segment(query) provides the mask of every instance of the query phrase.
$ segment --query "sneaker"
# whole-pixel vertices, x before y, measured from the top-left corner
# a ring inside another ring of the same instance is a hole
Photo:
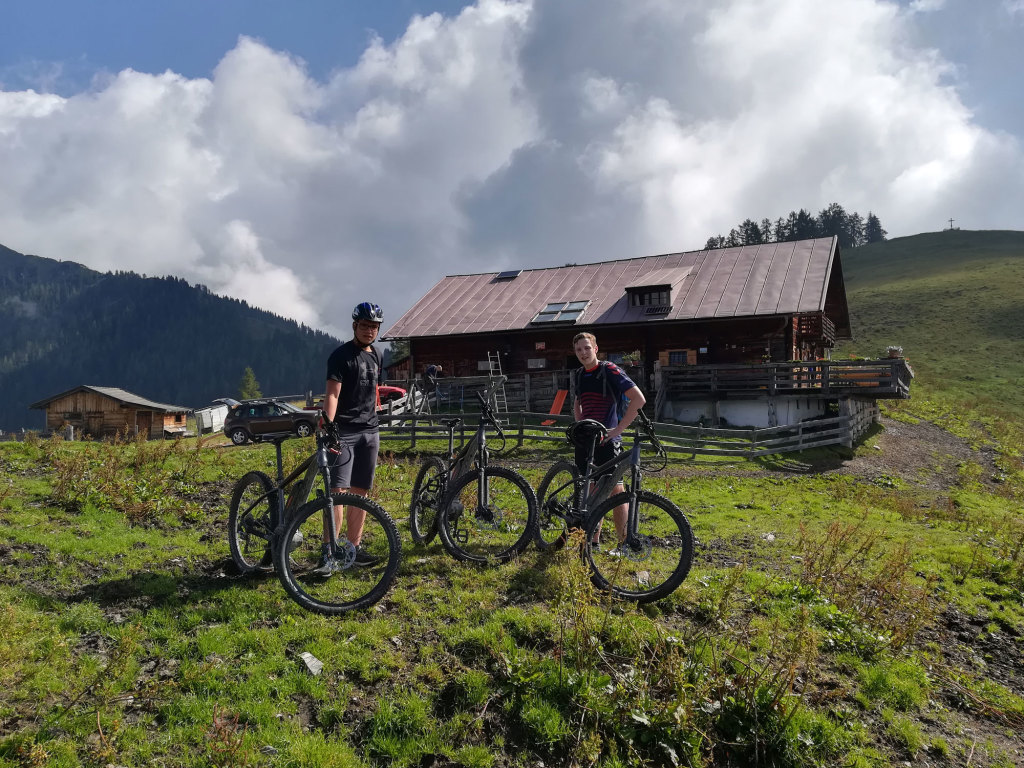
[[[318,566],[310,571],[311,575],[324,578],[330,577],[338,568],[337,562],[334,558],[330,551],[330,546],[326,544],[322,546],[322,553]]]
[[[380,558],[370,554],[361,546],[357,546],[356,551],[356,555],[354,561],[354,565],[358,567],[371,567],[378,564],[380,562]]]

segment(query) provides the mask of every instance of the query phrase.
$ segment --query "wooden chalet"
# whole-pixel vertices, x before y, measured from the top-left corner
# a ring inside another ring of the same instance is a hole
[[[95,437],[111,436],[125,430],[132,435],[143,435],[151,439],[185,433],[187,414],[192,410],[185,407],[158,403],[118,388],[82,385],[32,404],[29,408],[46,410],[46,430],[53,432],[70,425],[77,431]]]
[[[595,333],[601,355],[624,366],[651,399],[657,395],[657,417],[688,421],[725,418],[724,401],[766,401],[755,405],[748,402],[732,423],[787,423],[819,413],[841,396],[844,382],[861,395],[860,379],[830,374],[829,354],[837,341],[852,337],[838,240],[833,237],[642,257],[590,264],[444,277],[390,328],[382,338],[409,340],[411,372],[418,375],[429,363],[442,364],[447,376],[473,376],[499,369],[513,380],[525,376],[525,409],[547,408],[556,389],[565,388],[570,370],[578,366],[571,339],[582,330]],[[888,360],[873,381],[871,397],[908,397],[910,374]],[[789,416],[776,398],[815,399]]]

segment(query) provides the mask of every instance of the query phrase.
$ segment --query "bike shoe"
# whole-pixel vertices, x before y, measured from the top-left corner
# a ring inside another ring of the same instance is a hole
[[[310,574],[317,577],[326,578],[330,577],[338,568],[338,563],[331,554],[329,545],[323,545],[321,557],[318,566],[311,570]]]
[[[380,562],[380,558],[370,554],[362,546],[358,546],[356,552],[354,561],[354,565],[358,567],[371,567],[376,565]]]

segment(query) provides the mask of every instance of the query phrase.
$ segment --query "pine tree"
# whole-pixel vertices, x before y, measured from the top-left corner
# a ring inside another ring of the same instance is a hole
[[[865,243],[870,243],[885,241],[887,233],[882,227],[879,219],[873,213],[869,211],[864,228],[864,239]]]
[[[244,371],[239,386],[239,397],[244,400],[258,398],[262,396],[259,383],[256,379],[252,368],[247,366]]]

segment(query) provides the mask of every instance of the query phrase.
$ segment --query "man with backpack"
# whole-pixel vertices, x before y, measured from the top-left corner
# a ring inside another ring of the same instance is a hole
[[[620,367],[610,362],[597,360],[598,347],[595,336],[584,331],[573,338],[574,352],[582,366],[571,373],[574,420],[594,419],[609,429],[607,438],[595,448],[594,464],[599,466],[611,460],[621,452],[621,435],[630,425],[647,400],[639,388]],[[625,538],[625,525],[629,506],[624,505],[615,511],[614,519],[620,541]],[[587,471],[587,447],[575,446],[575,463],[582,474]],[[612,494],[624,492],[624,485],[620,483],[613,489]]]
[[[377,388],[381,375],[381,356],[372,343],[376,339],[384,314],[378,305],[362,301],[352,312],[353,339],[338,347],[328,359],[324,411],[328,429],[335,434],[339,450],[331,467],[331,487],[333,493],[348,492],[365,497],[372,486],[379,448],[377,405]],[[339,506],[334,507],[336,530],[341,531],[344,516],[346,536],[357,549],[354,565],[365,567],[375,565],[376,559],[360,548],[365,512],[356,508]],[[324,544],[321,562],[313,572],[317,576],[328,577],[338,568],[328,544]]]

